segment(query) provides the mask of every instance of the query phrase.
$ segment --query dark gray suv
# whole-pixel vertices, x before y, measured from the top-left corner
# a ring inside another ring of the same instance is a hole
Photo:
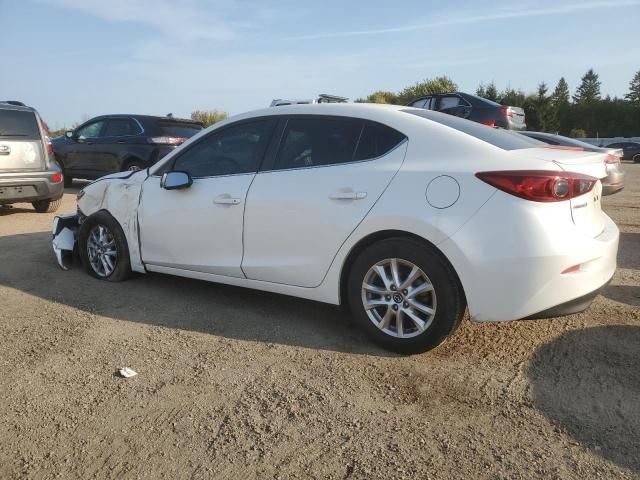
[[[60,204],[64,189],[64,181],[62,171],[55,161],[52,147],[40,117],[35,109],[13,102],[9,103],[0,101],[0,206],[24,202],[31,203],[37,212],[43,213],[56,211]]]

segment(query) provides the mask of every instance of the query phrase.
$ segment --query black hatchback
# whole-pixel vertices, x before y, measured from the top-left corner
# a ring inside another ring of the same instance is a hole
[[[189,138],[203,129],[203,125],[199,122],[185,119],[140,115],[105,115],[93,118],[71,131],[67,131],[65,135],[52,140],[55,157],[64,172],[65,186],[70,186],[73,178],[95,179],[108,174],[126,170],[137,170],[149,167]]]

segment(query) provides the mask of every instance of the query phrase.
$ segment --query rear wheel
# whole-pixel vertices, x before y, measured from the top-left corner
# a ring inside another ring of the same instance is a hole
[[[436,249],[410,238],[393,238],[378,242],[367,249],[354,262],[348,281],[348,298],[352,313],[357,321],[377,343],[387,349],[408,354],[424,352],[437,346],[456,330],[463,316],[465,307],[464,295],[453,269]]]
[[[147,167],[145,167],[144,163],[138,160],[133,160],[126,163],[123,169],[123,171],[140,171]]]
[[[39,200],[31,203],[32,205],[36,211],[36,212],[41,213],[51,213],[57,211],[61,204],[63,198],[60,198],[56,200],[46,199],[48,200]]]
[[[108,213],[103,210],[90,216],[83,222],[79,232],[79,249],[82,262],[86,271],[96,278],[115,282],[125,280],[131,275],[130,262],[127,241],[124,233],[118,222]]]
[[[636,154],[633,158],[633,161],[636,163],[640,163],[640,154]]]

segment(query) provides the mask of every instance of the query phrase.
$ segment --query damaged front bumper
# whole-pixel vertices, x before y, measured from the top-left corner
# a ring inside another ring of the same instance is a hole
[[[57,261],[60,267],[64,270],[69,270],[73,263],[74,252],[77,248],[77,234],[81,219],[79,214],[69,214],[54,217],[52,232],[53,233],[52,244]]]

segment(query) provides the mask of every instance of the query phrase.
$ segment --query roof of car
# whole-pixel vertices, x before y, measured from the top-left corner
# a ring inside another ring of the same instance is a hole
[[[107,118],[133,118],[147,120],[162,120],[200,124],[200,122],[196,120],[176,117],[170,116],[159,116],[139,114],[104,114],[97,116],[93,117],[87,121],[98,119]]]
[[[0,109],[6,110],[10,110],[28,112],[35,112],[35,109],[29,106],[17,105],[13,103],[9,103],[2,101],[0,101]]]

